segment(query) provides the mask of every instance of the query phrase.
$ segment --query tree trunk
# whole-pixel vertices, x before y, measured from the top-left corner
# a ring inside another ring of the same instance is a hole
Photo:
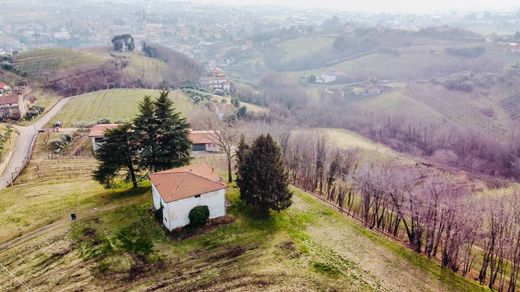
[[[232,173],[231,159],[231,155],[228,154],[227,157],[228,176],[228,182],[231,183],[233,182]]]

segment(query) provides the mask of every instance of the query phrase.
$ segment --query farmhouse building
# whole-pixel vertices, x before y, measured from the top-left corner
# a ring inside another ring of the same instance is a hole
[[[212,68],[206,76],[202,76],[199,80],[203,88],[211,90],[218,92],[229,92],[231,88],[231,85],[226,76],[223,70],[216,68]]]
[[[316,80],[316,83],[331,83],[336,81],[338,77],[336,73],[332,71],[327,71],[329,72],[325,72],[319,75]]]
[[[213,131],[190,131],[189,138],[192,143],[192,152],[221,152],[221,148],[217,142],[217,138]],[[105,131],[116,128],[120,125],[116,124],[99,124],[94,126],[93,126],[89,134],[91,141],[93,151],[97,151],[102,144],[104,143],[105,139]],[[0,109],[1,112],[1,106]]]
[[[6,84],[2,82],[0,82],[0,96],[11,94],[11,87]]]
[[[217,138],[213,131],[190,131],[189,138],[192,142],[192,152],[219,152],[221,151],[220,147],[217,143]]]
[[[97,151],[102,144],[104,143],[105,139],[104,140],[105,132],[108,130],[117,128],[120,125],[116,124],[99,124],[92,127],[89,136],[91,138],[92,146],[94,151]]]
[[[150,177],[152,184],[152,192],[154,209],[159,211],[162,207],[162,220],[165,227],[171,231],[177,228],[184,227],[190,223],[189,217],[189,213],[194,207],[201,206],[207,206],[210,212],[209,219],[221,217],[226,215],[226,186],[221,177],[214,173],[214,170],[204,163],[199,165],[187,166],[151,174]]]
[[[26,115],[26,105],[24,101],[23,95],[12,94],[0,96],[0,120],[18,120]]]

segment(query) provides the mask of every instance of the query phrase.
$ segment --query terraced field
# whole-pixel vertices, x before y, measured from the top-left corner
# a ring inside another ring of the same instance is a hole
[[[505,99],[500,102],[501,105],[508,114],[509,116],[512,120],[516,120],[520,119],[520,95],[516,95]]]
[[[82,125],[91,125],[102,119],[108,119],[112,122],[121,121],[129,121],[137,114],[139,102],[147,95],[154,97],[158,97],[160,90],[142,89],[111,89],[93,92],[77,96],[71,97],[72,100],[64,107],[60,113],[51,120],[51,124],[57,121],[63,121],[65,127],[76,127]],[[193,104],[187,100],[181,90],[170,92],[170,98],[174,101],[174,105],[180,112],[187,113],[193,108]]]
[[[37,79],[41,79],[45,80],[46,76],[51,76],[59,71],[74,68],[80,66],[100,65],[109,60],[109,55],[96,54],[85,50],[75,49],[69,49],[53,48],[51,49],[37,49],[17,54],[15,60],[15,65],[20,71],[25,72],[30,76]]]

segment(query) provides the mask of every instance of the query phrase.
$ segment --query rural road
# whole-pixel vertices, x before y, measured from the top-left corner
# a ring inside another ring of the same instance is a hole
[[[70,98],[62,98],[53,107],[32,125],[23,127],[21,126],[14,125],[20,135],[17,138],[14,150],[5,170],[0,176],[0,190],[8,186],[18,175],[21,171],[31,153],[32,143],[38,134],[38,130],[42,129],[63,107],[68,102]]]

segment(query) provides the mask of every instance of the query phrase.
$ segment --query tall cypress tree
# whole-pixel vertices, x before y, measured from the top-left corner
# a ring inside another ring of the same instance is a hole
[[[244,147],[245,143],[241,143],[243,150],[241,154],[237,152],[237,164],[239,165],[237,183],[240,189],[240,198],[248,204],[257,208],[265,215],[269,214],[269,209],[279,211],[288,208],[292,203],[292,194],[288,188],[288,175],[284,167],[279,147],[269,134],[259,136],[250,147]]]
[[[150,96],[145,96],[144,100],[139,105],[139,113],[134,120],[134,133],[138,140],[136,141],[140,146],[141,150],[139,164],[140,168],[155,171],[156,161],[157,144],[156,143],[158,127],[157,121],[154,114],[154,105]]]
[[[189,125],[185,118],[181,117],[180,113],[175,111],[173,107],[173,103],[168,97],[168,91],[163,91],[157,100],[153,102],[154,108],[154,115],[157,126],[155,153],[155,161],[152,170],[158,171],[181,166],[188,164],[190,161],[191,142],[189,139]]]
[[[236,153],[236,163],[237,161],[236,168],[237,172],[236,173],[238,178],[240,168],[244,161],[246,155],[249,150],[249,145],[245,142],[245,138],[244,135],[241,135],[240,138]]]
[[[98,168],[94,173],[93,178],[99,182],[107,188],[112,187],[116,178],[117,178],[121,171],[126,171],[126,181],[132,181],[134,189],[137,185],[136,172],[138,171],[136,166],[138,149],[133,141],[130,124],[124,124],[115,129],[109,130],[105,133],[105,141],[96,152],[96,157],[100,162]]]

